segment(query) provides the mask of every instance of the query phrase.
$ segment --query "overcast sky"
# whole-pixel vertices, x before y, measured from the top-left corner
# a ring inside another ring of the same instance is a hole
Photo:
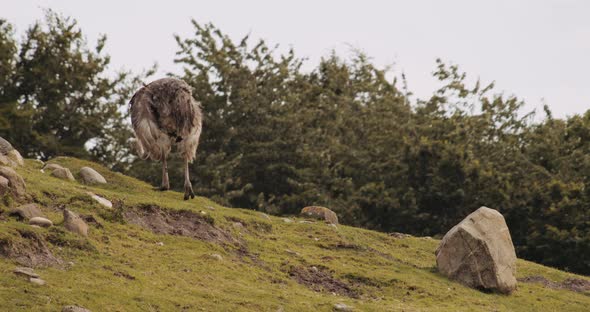
[[[3,2],[0,6],[0,18],[5,18],[15,25],[20,34],[33,22],[43,17],[43,8],[49,8],[77,19],[88,40],[93,44],[100,33],[108,35],[106,50],[112,57],[113,69],[124,68],[139,71],[157,62],[160,76],[168,72],[178,72],[178,67],[172,63],[177,48],[172,35],[191,36],[191,17],[202,23],[211,22],[236,40],[249,33],[255,38],[262,38],[273,44],[294,48],[298,56],[309,58],[308,68],[312,67],[333,49],[343,56],[350,55],[350,46],[363,50],[380,66],[392,65],[395,73],[405,72],[409,83],[409,87],[418,97],[425,98],[438,86],[431,75],[437,57],[457,64],[473,78],[479,77],[484,81],[495,81],[499,90],[525,99],[528,109],[539,108],[546,102],[558,117],[585,112],[590,106],[590,0],[560,0],[478,1],[474,0],[430,1],[334,1],[330,0],[266,1],[161,1],[111,1],[21,0]]]

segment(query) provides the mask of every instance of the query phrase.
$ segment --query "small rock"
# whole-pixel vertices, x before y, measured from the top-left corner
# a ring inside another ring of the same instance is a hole
[[[41,169],[49,171],[53,171],[57,169],[65,169],[61,165],[52,163],[53,164],[45,164],[43,168]]]
[[[75,181],[75,179],[74,177],[68,168],[58,168],[54,170],[53,170],[51,174],[53,176],[62,179],[71,181]]]
[[[85,308],[79,306],[73,305],[68,305],[70,306],[65,306],[62,308],[62,312],[91,312],[91,311]]]
[[[243,224],[240,222],[235,222],[232,224],[234,228],[238,228],[239,229],[244,228]]]
[[[30,203],[32,204],[28,204],[20,206],[12,210],[9,214],[19,216],[21,219],[28,220],[35,217],[45,217],[45,216],[41,211],[38,205],[34,203]]]
[[[96,201],[100,204],[108,208],[112,208],[113,206],[112,202],[102,197],[97,195],[90,192],[87,193]]]
[[[202,215],[206,215],[207,213],[206,212],[201,210],[200,213]]]
[[[105,184],[107,183],[106,179],[95,170],[89,167],[82,167],[80,170],[80,176],[83,182],[83,183],[90,184]]]
[[[204,208],[206,208],[213,211],[215,210],[215,208],[211,206],[207,206]]]
[[[323,220],[324,220],[329,223],[334,224],[339,224],[338,219],[336,213],[329,209],[324,207],[316,206],[309,206],[302,209],[301,212],[302,215]]]
[[[264,218],[268,220],[271,220],[270,216],[265,213],[260,212],[259,215]]]
[[[8,187],[11,192],[15,197],[19,198],[23,198],[26,194],[26,185],[24,179],[11,168],[3,166],[0,169],[0,176],[1,176],[8,180]]]
[[[221,261],[223,260],[223,257],[221,255],[217,254],[212,254],[211,257],[212,258],[216,260]]]
[[[46,283],[43,279],[37,278],[33,278],[32,276],[29,280],[31,283],[42,286],[43,285],[47,284]]]
[[[164,246],[164,243],[162,242],[157,242],[156,245],[159,246]]]
[[[330,224],[327,225],[334,228],[337,228],[337,225],[335,224],[330,223]]]
[[[351,307],[343,303],[336,303],[334,306],[334,311],[345,312],[349,312],[353,311],[353,307]]]
[[[401,239],[405,238],[410,237],[410,235],[402,233],[396,232],[391,232],[393,233],[389,233],[388,235],[397,239]]]
[[[286,252],[293,255],[300,256],[300,253],[297,252],[289,249],[285,249],[285,253]]]
[[[283,218],[283,220],[282,218],[283,222],[288,223],[293,223],[293,220],[292,220],[288,218]]]
[[[302,224],[313,224],[314,222],[306,220],[300,220],[299,223]]]
[[[65,208],[63,212],[64,222],[64,227],[68,230],[74,233],[84,236],[88,236],[88,225],[77,215],[73,212]]]
[[[46,218],[42,217],[34,217],[30,219],[29,220],[29,224],[32,225],[36,225],[42,227],[49,227],[53,226],[53,222],[50,220]]]
[[[39,275],[35,273],[33,269],[28,267],[16,267],[13,271],[15,274],[33,278],[38,278],[39,276]]]

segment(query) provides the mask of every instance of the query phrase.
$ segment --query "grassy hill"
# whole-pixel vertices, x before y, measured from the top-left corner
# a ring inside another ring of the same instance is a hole
[[[439,241],[429,238],[396,236],[345,226],[332,227],[322,222],[296,218],[270,217],[255,211],[224,208],[204,198],[183,202],[181,193],[157,191],[150,185],[108,170],[96,164],[71,158],[58,158],[52,161],[67,167],[76,175],[81,166],[92,166],[109,181],[108,185],[90,186],[58,179],[40,171],[41,165],[28,159],[26,167],[17,170],[25,179],[31,200],[41,205],[43,211],[56,225],[50,229],[34,228],[9,216],[7,210],[16,204],[6,197],[0,207],[0,250],[13,250],[0,258],[0,311],[60,311],[62,306],[75,304],[97,311],[332,311],[336,303],[343,303],[360,311],[589,311],[590,293],[571,289],[572,283],[587,283],[589,279],[522,260],[518,260],[518,278],[542,283],[520,282],[516,292],[509,296],[477,291],[448,280],[436,272],[434,251]],[[14,254],[32,257],[47,265],[34,269],[48,284],[39,286],[12,272],[17,265]],[[61,210],[65,207],[86,217],[90,224],[89,238],[81,238],[63,229]],[[109,209],[93,201],[88,191],[111,200],[115,206]]]

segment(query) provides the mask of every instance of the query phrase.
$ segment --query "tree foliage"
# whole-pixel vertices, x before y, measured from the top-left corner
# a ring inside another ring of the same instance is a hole
[[[37,157],[45,159],[58,155],[69,155],[84,158],[91,158],[100,160],[111,165],[116,163],[127,154],[126,141],[130,137],[129,127],[124,123],[125,111],[120,108],[125,106],[137,80],[127,73],[121,72],[111,77],[106,73],[111,58],[103,53],[106,37],[102,36],[93,48],[89,47],[76,21],[47,10],[44,22],[37,22],[27,29],[22,40],[16,41],[11,25],[4,21],[0,21],[0,80],[0,110],[2,114],[0,121],[0,135],[14,143],[26,157]]]
[[[590,237],[587,189],[590,161],[587,144],[590,133],[590,113],[565,120],[554,120],[547,108],[548,118],[540,123],[532,123],[532,114],[522,114],[523,102],[516,97],[495,93],[493,84],[469,83],[466,76],[458,67],[438,60],[434,76],[442,85],[429,99],[414,101],[405,87],[405,81],[387,80],[387,70],[375,67],[367,56],[356,51],[351,59],[342,59],[333,53],[322,59],[314,70],[301,71],[302,61],[290,50],[283,53],[261,40],[251,45],[248,37],[235,42],[212,25],[202,25],[193,21],[195,33],[191,38],[176,37],[179,48],[176,61],[185,67],[181,77],[193,86],[195,97],[203,102],[205,116],[203,137],[192,173],[200,193],[228,205],[282,214],[295,214],[305,205],[325,205],[338,212],[344,223],[385,231],[399,231],[422,235],[442,235],[473,210],[485,205],[496,209],[505,215],[520,256],[547,264],[584,273],[590,273]],[[133,165],[132,172],[158,183],[159,169],[145,170],[146,163],[140,162]]]

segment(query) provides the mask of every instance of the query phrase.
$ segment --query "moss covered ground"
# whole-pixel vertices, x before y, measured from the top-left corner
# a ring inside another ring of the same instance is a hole
[[[76,175],[81,166],[92,166],[106,178],[109,184],[90,186],[58,179],[40,171],[42,164],[28,159],[25,167],[17,169],[27,183],[28,201],[39,203],[44,213],[56,224],[52,229],[33,228],[9,216],[6,211],[18,204],[6,196],[0,206],[0,243],[10,243],[26,248],[31,235],[42,238],[53,255],[61,261],[57,265],[34,268],[47,285],[39,286],[12,272],[18,263],[10,257],[0,257],[0,311],[60,311],[62,306],[75,304],[96,311],[332,311],[335,303],[343,303],[359,311],[589,311],[590,293],[550,288],[538,283],[519,283],[518,290],[509,296],[469,289],[436,273],[434,252],[439,242],[433,238],[404,237],[398,238],[382,233],[345,226],[332,227],[322,222],[293,217],[286,223],[283,217],[267,216],[255,211],[222,207],[205,198],[182,201],[182,194],[172,191],[162,192],[143,182],[108,170],[96,164],[71,158],[57,158],[52,161],[68,168]],[[80,214],[93,216],[97,223],[91,223],[88,238],[81,238],[63,230],[61,210],[65,207]],[[569,278],[588,279],[518,259],[517,277],[542,276],[550,281],[561,282]],[[159,213],[161,217],[154,222],[169,222],[179,230],[158,234],[158,226],[151,228],[140,221],[132,222],[125,216],[127,211],[136,211],[140,214]],[[174,211],[188,213],[204,225],[195,228],[173,219]],[[114,208],[105,208],[92,199],[88,192],[107,198],[114,203]]]

